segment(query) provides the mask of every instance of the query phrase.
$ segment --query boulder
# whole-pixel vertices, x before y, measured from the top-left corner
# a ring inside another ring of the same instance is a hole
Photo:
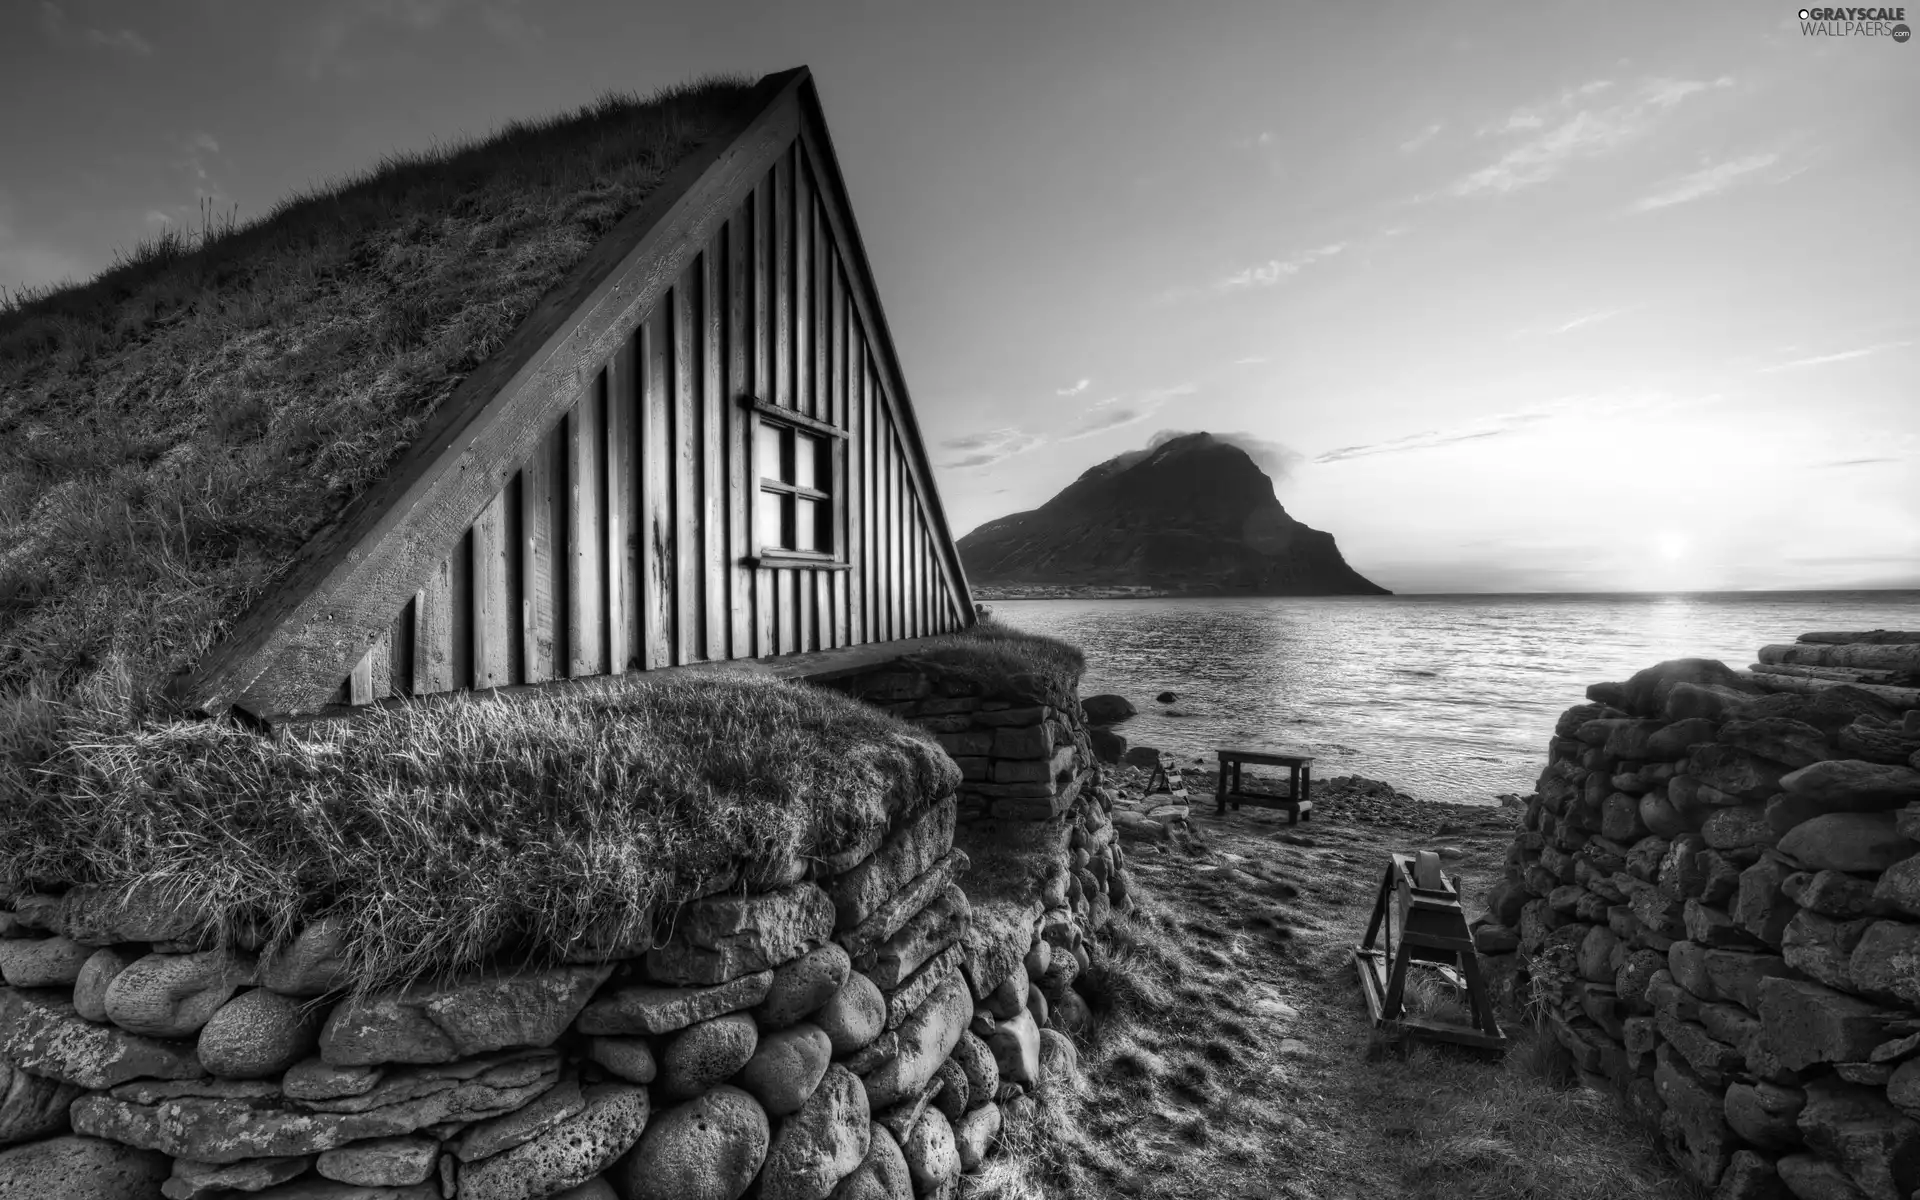
[[[142,956],[138,951],[119,947],[106,947],[94,951],[82,966],[73,984],[73,1003],[79,1015],[90,1021],[105,1024],[108,1020],[105,1003],[105,995],[114,978]]]
[[[132,1033],[163,1038],[182,1038],[194,1035],[252,974],[255,966],[220,950],[188,954],[147,954],[117,973],[105,991],[104,1002],[107,1017],[116,1025]]]
[[[561,1079],[555,1086],[514,1111],[480,1121],[466,1128],[447,1148],[462,1162],[478,1161],[523,1144],[581,1113],[585,1107],[585,1100],[577,1078],[570,1075]]]
[[[1862,1192],[1839,1166],[1814,1154],[1798,1153],[1783,1156],[1775,1162],[1776,1173],[1792,1195],[1800,1200],[1861,1200]]]
[[[957,849],[948,852],[903,888],[877,907],[867,919],[854,928],[837,933],[834,939],[852,955],[857,969],[868,970],[874,953],[918,923],[923,927],[936,918],[925,912],[953,887],[955,878],[968,868],[969,860],[965,852]],[[883,987],[892,987],[893,983],[877,979]]]
[[[1796,1071],[1822,1063],[1867,1061],[1873,1049],[1886,1038],[1887,1015],[1868,1002],[1814,982],[1773,975],[1761,980],[1759,1012],[1768,1041],[1784,1067]]]
[[[212,1074],[226,1078],[261,1078],[277,1076],[310,1054],[318,1044],[319,1015],[300,1000],[262,988],[254,988],[239,994],[216,1011],[201,1030],[196,1045],[201,1064]]]
[[[69,987],[73,985],[93,950],[63,936],[39,939],[15,938],[0,939],[0,977],[7,985],[23,988]]]
[[[1815,726],[1788,717],[1764,717],[1755,719],[1727,721],[1719,730],[1717,741],[1794,770],[1834,757],[1823,732]]]
[[[1740,873],[1732,914],[1735,920],[1752,935],[1769,946],[1779,946],[1786,925],[1798,909],[1782,892],[1783,881],[1794,872],[1789,865],[1773,857],[1763,857]]]
[[[323,995],[347,986],[350,982],[345,957],[348,933],[345,923],[337,918],[323,918],[310,924],[284,946],[271,949],[261,960],[258,979],[262,986],[287,995],[310,997]]]
[[[1910,916],[1920,916],[1920,855],[1903,859],[1889,867],[1872,887],[1872,898],[1882,909],[1891,908]]]
[[[1901,922],[1864,920],[1849,924],[1865,926],[1848,960],[1847,972],[1857,989],[1873,995],[1897,999],[1909,1005],[1920,1005],[1920,926]]]
[[[1116,694],[1100,694],[1084,698],[1081,703],[1084,720],[1091,725],[1112,724],[1133,716],[1137,711],[1132,703],[1124,697]]]
[[[971,998],[963,979],[955,972],[898,1029],[898,1046],[891,1057],[870,1069],[865,1078],[865,1092],[875,1110],[882,1109],[922,1090],[932,1081],[942,1061],[946,1059],[966,1029],[972,1015]]]
[[[969,1105],[976,1106],[989,1100],[997,1090],[1000,1082],[997,1062],[986,1042],[970,1030],[956,1042],[951,1058],[966,1074],[968,1083]]]
[[[835,996],[845,983],[851,971],[851,961],[846,951],[836,943],[826,942],[774,970],[767,996],[752,1012],[762,1029],[773,1030],[793,1025],[815,1012]]]
[[[652,1082],[657,1074],[657,1064],[648,1041],[640,1038],[595,1036],[586,1039],[586,1057],[614,1076],[627,1082],[643,1084]]]
[[[1780,839],[1779,850],[1811,870],[1827,869],[1875,875],[1920,850],[1920,844],[1899,833],[1892,813],[1836,812],[1819,816],[1794,827]]]
[[[1039,1081],[1040,1058],[1039,1028],[1026,1012],[1009,1021],[999,1023],[985,1041],[993,1055],[1001,1080],[1031,1087]]]
[[[969,1173],[979,1170],[999,1135],[1002,1125],[1002,1112],[997,1104],[987,1103],[971,1110],[951,1125],[955,1146],[962,1170]]]
[[[1122,757],[1123,764],[1150,771],[1161,764],[1162,753],[1157,748],[1139,745],[1127,747]]]
[[[1905,1200],[1920,1182],[1920,1125],[1891,1106],[1876,1089],[1844,1083],[1829,1077],[1808,1082],[1805,1102],[1796,1123],[1807,1145],[1838,1163],[1857,1186],[1873,1200]]]
[[[1686,658],[1663,662],[1634,674],[1622,685],[1626,711],[1645,717],[1662,716],[1670,695],[1677,686],[1711,687],[1735,694],[1757,695],[1759,689],[1740,674],[1717,660]]]
[[[585,1183],[626,1153],[640,1138],[649,1116],[647,1089],[622,1083],[609,1083],[583,1089],[585,1109],[537,1137],[487,1159],[465,1165],[459,1173],[459,1200],[537,1200]]]
[[[322,1026],[318,1043],[320,1058],[334,1066],[357,1066],[389,1063],[418,1064],[451,1063],[461,1056],[448,1034],[425,1014],[415,993],[405,992],[346,999],[333,1009]]]
[[[970,1082],[966,1070],[951,1055],[937,1070],[933,1084],[932,1104],[948,1117],[950,1122],[959,1120],[970,1107],[972,1099]]]
[[[1025,969],[1021,964],[991,993],[981,1001],[981,1006],[1000,1019],[1010,1018],[1025,1007],[1030,984]]]
[[[1789,975],[1790,970],[1783,958],[1777,955],[1733,949],[1716,949],[1703,952],[1701,965],[1707,977],[1712,994],[1736,1002],[1751,1012],[1759,1012],[1761,982],[1768,977]]]
[[[656,1035],[680,1029],[696,1022],[753,1007],[764,1001],[770,990],[774,972],[768,970],[709,987],[665,987],[649,985],[629,985],[588,1003],[575,1023],[579,1032],[594,1035]]]
[[[1714,1200],[1789,1200],[1792,1194],[1781,1181],[1771,1159],[1752,1150],[1740,1149],[1732,1153],[1714,1193]]]
[[[662,1052],[658,1084],[667,1097],[678,1100],[691,1099],[714,1085],[730,1079],[751,1060],[758,1046],[758,1030],[752,1018],[744,1013],[734,1013],[690,1026],[676,1034]]]
[[[1703,785],[1740,802],[1761,801],[1781,791],[1780,780],[1788,771],[1785,766],[1754,755],[1722,741],[1695,747],[1689,755],[1689,773]]]
[[[315,1170],[326,1179],[361,1187],[401,1187],[423,1183],[437,1174],[440,1147],[434,1139],[409,1136],[370,1139],[322,1153],[316,1157]]]
[[[0,1147],[63,1133],[68,1129],[68,1107],[83,1089],[71,1084],[39,1077],[9,1064],[4,1058],[0,1058]]]
[[[25,1200],[151,1200],[172,1171],[167,1156],[93,1137],[66,1136],[31,1142],[0,1152],[0,1195]]]
[[[876,1122],[871,1125],[869,1148],[859,1165],[830,1192],[831,1200],[914,1200],[913,1182],[905,1157],[893,1135],[882,1125]]]
[[[1858,991],[1849,967],[1850,958],[1872,921],[1868,919],[1843,922],[1802,909],[1789,923],[1783,932],[1782,953],[1788,966],[1831,987],[1849,992]]]
[[[1750,850],[1773,845],[1781,837],[1773,829],[1765,809],[1757,806],[1741,806],[1718,809],[1701,824],[1700,834],[1710,848],[1724,852]]]
[[[1127,738],[1108,728],[1096,726],[1088,729],[1088,743],[1096,759],[1100,762],[1110,764],[1118,764],[1128,750]]]
[[[719,895],[693,901],[680,909],[674,933],[666,944],[647,950],[647,973],[656,980],[681,985],[716,985],[786,964],[833,933],[834,904],[820,887],[807,881],[773,891],[747,895]]]
[[[925,962],[959,940],[970,918],[970,904],[963,889],[949,882],[934,899],[875,950],[871,969],[863,968],[883,990],[898,987]]]
[[[1783,880],[1782,889],[1786,896],[1801,907],[1829,917],[1845,920],[1883,914],[1887,906],[1875,901],[1875,883],[1838,871],[1822,870],[1815,872],[1799,872]]]
[[[783,1116],[800,1108],[824,1077],[832,1055],[832,1046],[827,1034],[815,1025],[804,1023],[763,1035],[756,1050],[740,1072],[740,1086],[756,1098],[768,1115]]]
[[[868,1095],[860,1080],[840,1064],[833,1064],[809,1101],[783,1122],[771,1142],[760,1176],[760,1200],[826,1200],[841,1180],[854,1172],[866,1157],[874,1137]]]
[[[886,1028],[888,1009],[886,997],[867,975],[852,971],[845,982],[827,1002],[813,1014],[813,1023],[827,1034],[835,1057],[848,1055],[868,1045]]]
[[[1787,774],[1780,781],[1781,790],[1814,801],[1830,811],[1861,812],[1893,809],[1920,800],[1920,770],[1850,759],[1816,762]]]
[[[231,1164],[202,1163],[183,1159],[174,1159],[172,1175],[161,1186],[161,1194],[169,1200],[205,1200],[228,1196],[231,1192],[250,1193],[260,1192],[304,1175],[313,1164],[313,1156],[285,1157],[251,1159]]]
[[[693,1100],[657,1114],[648,1125],[632,1155],[618,1168],[628,1200],[735,1200],[751,1186],[768,1153],[771,1133],[767,1116],[750,1095],[737,1088],[721,1085]]]
[[[0,1053],[14,1066],[32,1074],[87,1089],[103,1089],[134,1079],[194,1079],[206,1075],[189,1043],[141,1037],[113,1027],[92,1023],[79,1016],[72,1005],[51,993],[0,989]]]
[[[959,1175],[962,1168],[950,1123],[940,1110],[930,1106],[923,1110],[902,1141],[901,1147],[917,1192],[923,1194],[934,1191]]]
[[[1776,1150],[1790,1149],[1800,1143],[1796,1122],[1807,1097],[1799,1088],[1783,1087],[1762,1081],[1750,1084],[1737,1082],[1730,1085],[1725,1096],[1725,1113],[1727,1122],[1742,1138],[1756,1146]]]
[[[960,973],[963,954],[961,946],[956,943],[941,951],[928,960],[903,982],[887,994],[887,1028],[897,1028],[950,975]]]

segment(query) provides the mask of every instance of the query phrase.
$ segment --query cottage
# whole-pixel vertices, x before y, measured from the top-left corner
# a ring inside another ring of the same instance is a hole
[[[974,613],[813,83],[804,67],[762,79],[637,209],[618,222],[444,403],[405,454],[343,516],[301,547],[293,568],[200,663],[186,691],[195,707],[270,719],[329,706],[837,648],[946,633],[971,623]]]

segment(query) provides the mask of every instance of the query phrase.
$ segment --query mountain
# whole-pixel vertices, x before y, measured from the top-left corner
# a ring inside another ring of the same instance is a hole
[[[1006,516],[979,526],[957,543],[971,586],[986,597],[1063,589],[1144,591],[1191,595],[1283,595],[1392,594],[1358,574],[1344,561],[1331,534],[1312,529],[1288,515],[1275,496],[1272,479],[1239,447],[1203,432],[1183,435],[1142,451],[1129,452],[1095,466],[1038,509]]]

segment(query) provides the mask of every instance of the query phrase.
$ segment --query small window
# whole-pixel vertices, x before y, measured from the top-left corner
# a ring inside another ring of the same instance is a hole
[[[839,465],[847,432],[797,413],[750,400],[746,401],[758,418],[755,445],[758,483],[754,538],[757,558],[764,561],[788,560],[798,564],[837,565],[844,559],[836,533],[840,525],[841,502]]]

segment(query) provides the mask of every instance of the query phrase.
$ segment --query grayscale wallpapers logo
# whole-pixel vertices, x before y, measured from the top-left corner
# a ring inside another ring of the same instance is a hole
[[[1887,36],[1897,43],[1905,43],[1911,36],[1904,7],[1801,8],[1798,14],[1804,36]]]

